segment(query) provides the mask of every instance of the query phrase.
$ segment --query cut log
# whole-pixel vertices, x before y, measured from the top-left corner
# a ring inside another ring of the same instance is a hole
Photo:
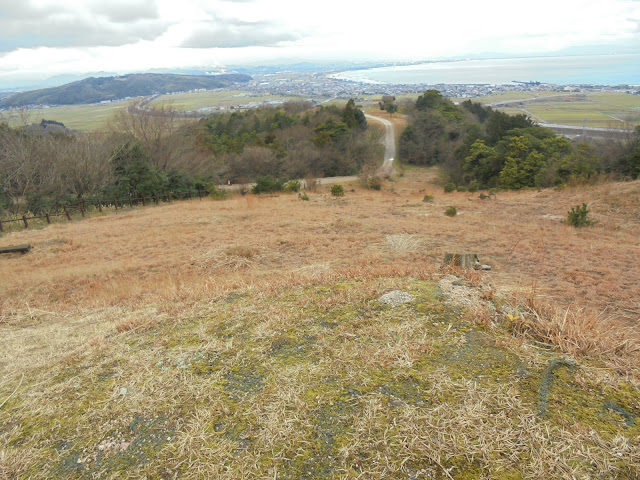
[[[0,254],[9,253],[26,253],[31,249],[31,245],[27,244],[23,245],[18,245],[14,246],[0,247]]]
[[[443,265],[446,266],[466,268],[470,268],[475,269],[480,263],[477,254],[468,254],[446,253],[444,258]]]

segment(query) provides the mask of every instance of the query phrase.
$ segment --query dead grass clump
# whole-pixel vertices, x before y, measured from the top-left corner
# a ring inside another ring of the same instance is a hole
[[[115,326],[117,333],[123,333],[129,331],[140,333],[148,331],[156,327],[158,323],[157,319],[152,319],[141,317],[133,317],[135,318],[130,318],[121,322]]]
[[[224,248],[217,248],[209,251],[196,260],[196,264],[202,268],[215,269],[222,269],[234,271],[249,268],[264,257],[266,249],[260,248],[256,246],[240,245],[231,245]]]
[[[393,235],[387,235],[385,238],[386,247],[391,251],[395,253],[405,253],[418,250],[422,244],[421,240],[416,235],[404,234],[397,234]]]
[[[574,356],[581,355],[589,355],[600,356],[610,359],[614,357],[640,359],[640,339],[637,329],[632,326],[626,325],[612,318],[584,308],[567,308],[563,309],[547,304],[539,304],[519,308],[515,314],[507,314],[511,329],[519,334],[531,339],[556,346],[566,353]]]
[[[256,270],[270,272],[274,270],[283,270],[299,268],[303,262],[302,253],[295,244],[281,241],[279,245],[271,247],[257,245],[237,244],[210,250],[194,259],[194,265],[207,270],[237,271]]]
[[[234,245],[225,249],[224,253],[228,256],[233,257],[242,257],[250,259],[257,253],[257,249],[244,245]]]

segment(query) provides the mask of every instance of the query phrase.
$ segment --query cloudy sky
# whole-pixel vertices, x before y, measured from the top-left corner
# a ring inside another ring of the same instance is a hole
[[[360,61],[417,60],[453,56],[472,56],[489,52],[518,55],[543,54],[574,47],[589,46],[607,47],[612,51],[640,51],[640,0],[539,0],[531,2],[461,0],[457,1],[379,0],[323,0],[314,2],[294,0],[0,0],[0,87],[23,83],[35,83],[55,75],[105,71],[123,73],[153,69],[195,67],[209,69],[224,65],[281,63],[304,61]]]

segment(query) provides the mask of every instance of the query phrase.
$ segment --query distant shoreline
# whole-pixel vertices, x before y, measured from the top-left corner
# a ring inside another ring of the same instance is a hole
[[[374,68],[349,70],[332,74],[331,78],[368,84],[454,84],[464,85],[515,84],[514,78],[531,78],[530,82],[545,84],[566,85],[619,85],[640,86],[640,71],[637,67],[640,63],[640,54],[611,54],[603,55],[496,58],[481,59],[443,60]]]

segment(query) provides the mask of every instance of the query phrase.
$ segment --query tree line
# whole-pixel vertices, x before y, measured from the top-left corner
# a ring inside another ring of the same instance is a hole
[[[206,189],[212,184],[250,182],[264,175],[289,179],[312,175],[317,177],[354,174],[380,156],[379,132],[368,130],[366,120],[361,110],[350,100],[345,107],[315,107],[305,102],[291,102],[280,106],[223,114],[200,120],[188,119],[169,106],[161,106],[151,110],[132,107],[119,112],[102,132],[81,133],[59,128],[51,131],[29,125],[11,126],[6,122],[0,122],[0,214],[38,213],[50,211],[64,203],[94,196],[106,197],[149,196],[166,192],[181,192]],[[58,122],[44,121],[39,125],[62,127]]]
[[[427,90],[412,104],[406,107],[410,123],[401,136],[399,146],[400,158],[407,163],[421,165],[442,165],[451,181],[459,185],[474,189],[499,187],[509,189],[517,189],[529,187],[548,187],[572,181],[588,182],[603,173],[625,178],[636,179],[640,173],[640,127],[636,128],[625,141],[572,141],[536,124],[525,114],[511,115],[468,100],[456,105],[444,97],[436,90]]]

